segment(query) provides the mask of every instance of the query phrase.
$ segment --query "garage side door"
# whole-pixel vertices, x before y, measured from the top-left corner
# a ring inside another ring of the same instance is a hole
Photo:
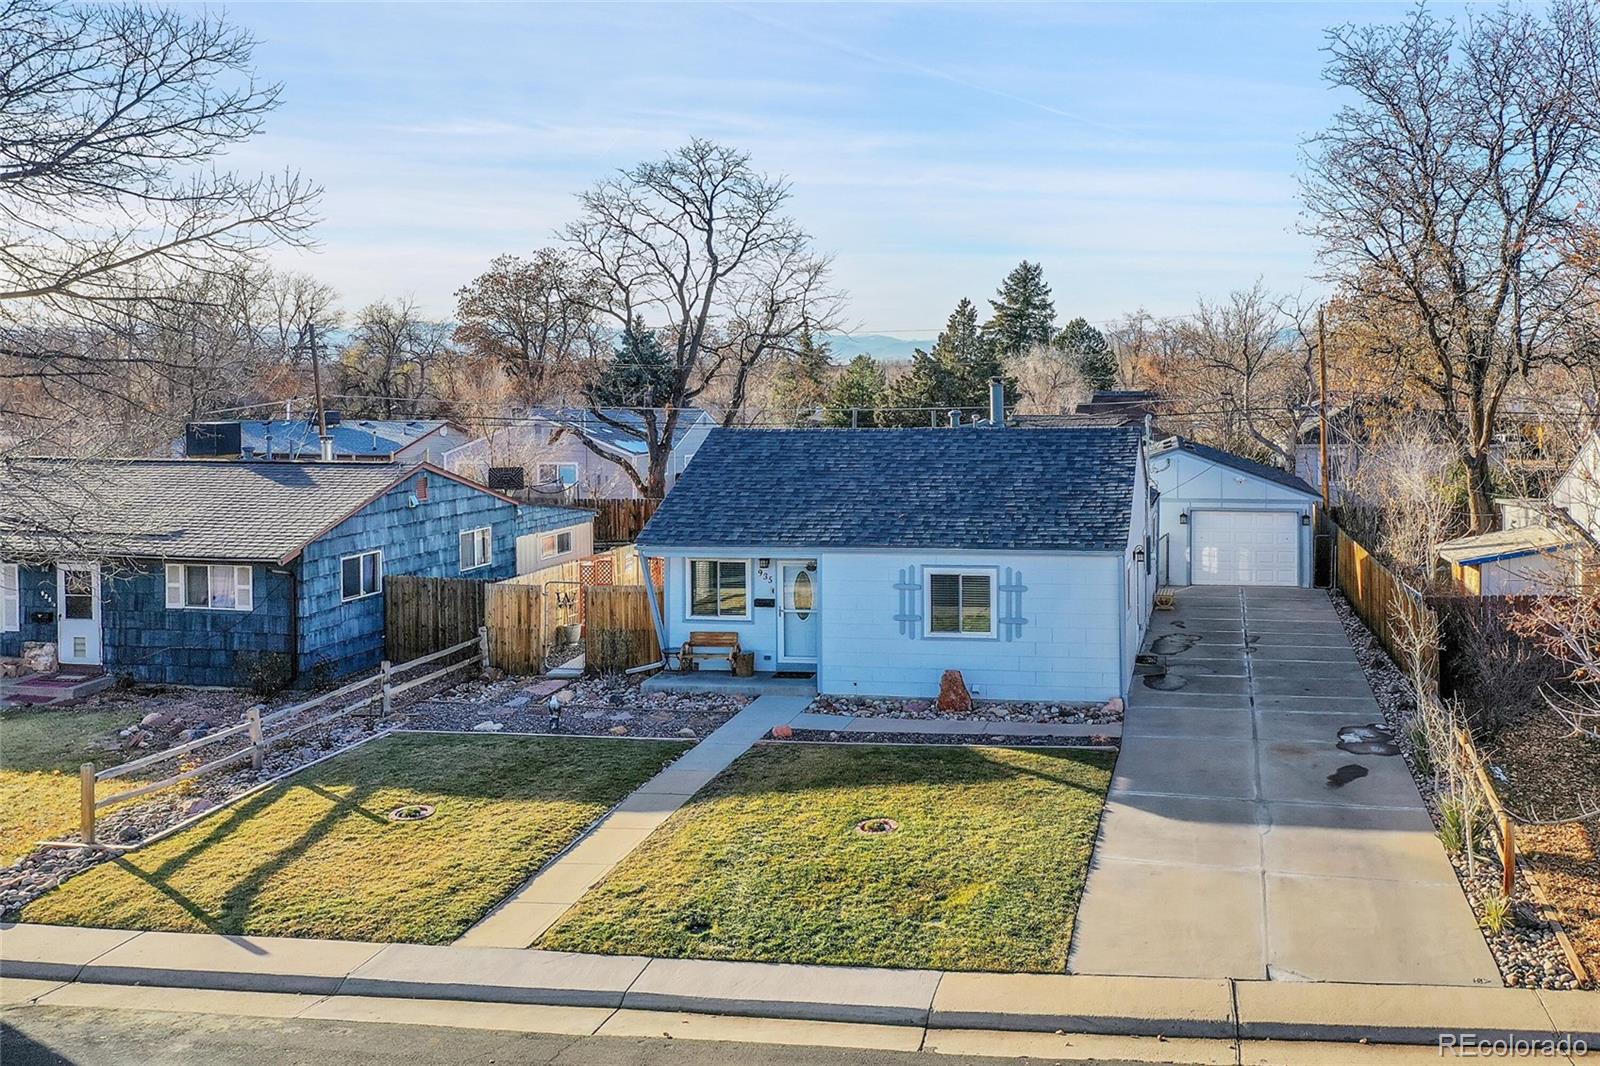
[[[1229,584],[1299,586],[1299,516],[1292,512],[1256,511],[1202,511],[1193,511],[1193,583],[1198,584]]]

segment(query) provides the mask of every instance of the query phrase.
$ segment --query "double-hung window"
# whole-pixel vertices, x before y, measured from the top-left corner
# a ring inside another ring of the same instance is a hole
[[[570,487],[576,485],[578,480],[578,463],[539,463],[538,468],[538,480],[541,485],[550,485],[558,483],[565,487]]]
[[[459,546],[460,570],[464,572],[469,570],[488,565],[492,562],[492,527],[482,527],[463,531],[459,535]]]
[[[165,569],[166,585],[166,607],[170,609],[207,609],[247,611],[253,610],[253,568],[245,565],[219,564],[167,564]]]
[[[351,601],[382,592],[383,578],[382,553],[376,550],[342,557],[341,562],[341,597],[343,601]]]
[[[547,557],[560,554],[564,554],[572,550],[572,533],[568,531],[561,531],[544,535],[541,544],[541,554]]]
[[[993,637],[996,633],[994,610],[995,571],[989,570],[958,570],[928,569],[925,574],[927,591],[926,632],[931,636],[974,637]]]
[[[690,559],[688,565],[690,618],[749,618],[749,560]]]
[[[16,632],[20,630],[20,582],[19,565],[15,563],[0,563],[0,632]]]

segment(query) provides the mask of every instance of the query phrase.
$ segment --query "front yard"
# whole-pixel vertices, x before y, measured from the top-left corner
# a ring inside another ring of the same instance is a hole
[[[1063,972],[1113,758],[1110,753],[1053,749],[945,748],[795,744],[759,748],[745,755],[639,847],[557,924],[537,946],[550,949],[679,957],[992,971]],[[899,827],[884,833],[858,832],[859,822],[890,819]]]
[[[128,712],[120,707],[96,710],[60,709],[17,709],[0,712],[0,869],[10,865],[31,851],[44,838],[72,833],[77,827],[79,807],[78,767],[85,761],[105,764],[119,761],[116,731],[128,724]]]
[[[460,935],[599,816],[685,750],[679,742],[417,734],[386,737],[319,765],[166,839],[89,870],[25,907],[23,920],[51,924],[445,944]],[[418,805],[432,806],[432,815],[416,821],[391,821],[391,812]]]

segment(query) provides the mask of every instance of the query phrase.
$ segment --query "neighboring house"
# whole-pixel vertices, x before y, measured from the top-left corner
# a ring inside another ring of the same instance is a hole
[[[1591,541],[1600,544],[1600,432],[1592,433],[1580,448],[1567,470],[1560,476],[1551,492],[1550,501],[1552,507],[1566,514]]]
[[[444,468],[446,454],[469,443],[470,434],[444,420],[345,420],[336,412],[327,413],[335,459],[380,462],[428,462]],[[309,419],[192,423],[180,452],[188,457],[303,460],[320,459],[320,425],[314,416]],[[233,437],[232,426],[238,426],[237,440]]]
[[[1153,499],[1146,480],[1141,435],[1136,429],[965,429],[873,430],[714,430],[638,538],[640,555],[665,559],[664,595],[656,607],[665,650],[672,653],[696,631],[734,632],[761,670],[815,672],[822,693],[932,697],[945,670],[960,670],[974,694],[999,699],[1099,700],[1126,695],[1153,601]]]
[[[643,413],[621,408],[601,408],[600,416],[584,408],[533,408],[515,424],[494,431],[488,439],[472,442],[446,456],[446,467],[486,481],[489,467],[513,466],[523,468],[526,488],[540,492],[593,499],[629,499],[641,496],[636,484],[611,456],[634,469],[642,480],[648,479],[649,450],[641,434],[646,432]],[[706,413],[697,409],[683,409],[675,426],[665,488],[670,490],[715,423]],[[639,432],[630,432],[611,423],[634,427]]]
[[[0,654],[17,655],[24,642],[56,642],[63,664],[103,668],[146,682],[209,685],[245,684],[254,670],[276,665],[295,679],[332,677],[378,666],[384,651],[384,581],[397,574],[500,580],[515,574],[517,539],[584,523],[588,514],[561,508],[530,507],[431,465],[334,462],[216,462],[180,459],[77,460],[39,459],[13,462],[12,474],[53,481],[48,500],[29,506],[20,498],[0,519],[0,583],[18,592],[0,603]]]
[[[1149,448],[1150,479],[1160,494],[1160,535],[1159,570],[1163,584],[1276,585],[1310,587],[1313,577],[1313,516],[1321,495],[1296,475],[1179,437]]]
[[[1470,595],[1491,596],[1548,594],[1570,587],[1576,566],[1572,550],[1577,534],[1536,525],[1526,526],[1460,538],[1437,545],[1436,550],[1442,564],[1448,567],[1450,579],[1459,590]]]

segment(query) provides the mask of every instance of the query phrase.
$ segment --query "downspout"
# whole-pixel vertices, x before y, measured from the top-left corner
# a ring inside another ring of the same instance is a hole
[[[663,665],[666,661],[668,653],[667,633],[660,605],[654,584],[650,557],[640,553],[644,582],[661,649]],[[664,561],[663,576],[665,583],[667,566]]]
[[[291,672],[289,684],[293,686],[299,681],[301,674],[299,599],[300,583],[300,560],[288,570],[289,582],[289,605],[290,609],[289,634]]]

